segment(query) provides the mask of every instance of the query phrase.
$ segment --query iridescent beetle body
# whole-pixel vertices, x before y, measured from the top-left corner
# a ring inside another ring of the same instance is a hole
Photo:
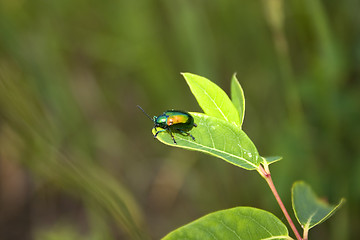
[[[140,106],[138,106],[154,123],[154,127],[156,132],[154,136],[156,138],[159,133],[165,131],[169,132],[172,138],[174,143],[177,144],[173,135],[173,132],[175,132],[185,135],[183,134],[190,136],[195,142],[195,138],[187,131],[190,131],[193,127],[197,127],[197,126],[194,122],[194,118],[187,112],[180,110],[169,110],[165,111],[161,116],[160,114],[157,118],[155,115],[152,119]],[[157,131],[157,128],[162,128],[162,130]]]

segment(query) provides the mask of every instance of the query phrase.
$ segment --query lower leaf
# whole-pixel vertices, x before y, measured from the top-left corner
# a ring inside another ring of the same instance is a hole
[[[238,207],[230,209],[224,210],[212,213],[198,219],[191,223],[179,228],[165,236],[162,240],[172,240],[185,239],[189,240],[220,239],[228,240],[235,239],[258,240],[263,239],[291,239],[288,235],[288,231],[285,225],[275,216],[271,213],[263,210],[249,207]]]

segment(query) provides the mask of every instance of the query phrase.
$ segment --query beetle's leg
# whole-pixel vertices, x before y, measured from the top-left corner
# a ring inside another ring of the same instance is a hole
[[[168,130],[173,140],[174,144],[177,144],[177,142],[176,142],[174,137],[172,133],[170,128],[168,128]]]
[[[192,125],[195,127],[197,127],[197,124],[195,123]]]
[[[191,137],[195,142],[195,139],[191,134],[180,129],[177,129],[177,131],[178,131],[183,135],[184,134]]]
[[[154,136],[154,138],[157,138],[157,135],[161,132],[167,131],[163,129],[158,131],[157,131]],[[156,128],[155,129],[156,131]]]
[[[158,133],[156,126],[155,124],[153,128],[154,130],[155,128],[156,134],[154,136],[155,139]]]
[[[195,142],[195,138],[189,133],[188,134]]]

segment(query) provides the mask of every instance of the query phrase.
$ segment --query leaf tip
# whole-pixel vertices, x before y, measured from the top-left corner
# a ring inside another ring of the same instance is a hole
[[[195,75],[195,74],[188,72],[180,72],[180,74],[184,77],[191,75]]]

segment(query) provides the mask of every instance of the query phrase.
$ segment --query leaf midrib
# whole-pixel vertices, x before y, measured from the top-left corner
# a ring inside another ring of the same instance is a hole
[[[208,97],[214,104],[220,113],[221,113],[225,120],[229,122],[228,118],[226,116],[221,109],[217,104],[215,101],[202,86],[196,82],[199,87]],[[223,100],[224,102],[224,99]]]

